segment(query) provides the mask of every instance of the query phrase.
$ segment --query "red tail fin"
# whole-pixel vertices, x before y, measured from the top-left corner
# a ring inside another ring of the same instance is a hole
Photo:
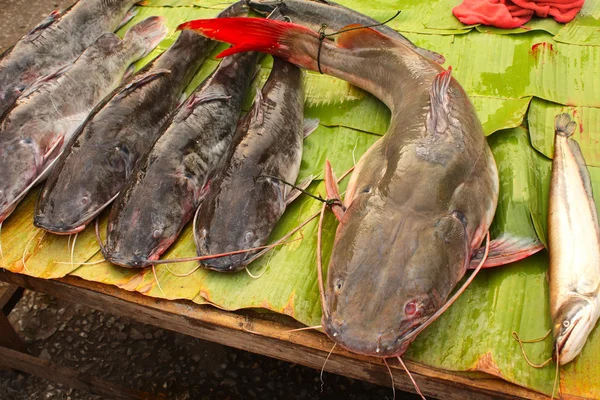
[[[245,51],[257,51],[285,57],[288,53],[289,48],[285,42],[285,36],[291,31],[299,31],[316,35],[318,34],[305,27],[295,24],[261,18],[233,18],[223,18],[196,20],[184,23],[179,26],[177,30],[190,29],[196,31],[209,38],[220,41],[231,43],[232,47],[220,53],[218,58]]]

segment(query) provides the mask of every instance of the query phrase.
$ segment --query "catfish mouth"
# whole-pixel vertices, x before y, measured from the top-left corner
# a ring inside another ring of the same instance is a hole
[[[69,235],[76,234],[82,231],[86,228],[87,224],[82,224],[75,227],[75,228],[63,226],[53,225],[45,221],[41,221],[36,217],[34,220],[34,225],[37,227],[54,234],[59,235]]]
[[[578,317],[573,320],[570,325],[568,329],[562,334],[558,336],[555,340],[553,348],[552,359],[555,361],[559,361],[562,363],[563,354],[563,350],[565,350],[565,347],[582,318]],[[557,360],[557,356],[561,360]]]
[[[373,335],[369,338],[361,337],[357,335],[353,335],[352,331],[345,329],[345,324],[341,324],[336,326],[330,321],[323,321],[323,327],[329,338],[344,349],[353,353],[380,358],[391,358],[403,355],[414,338],[404,339],[408,335],[423,325],[428,319],[428,317],[414,318],[407,324],[406,322],[397,329],[389,331],[385,334]],[[402,333],[398,334],[401,329]]]

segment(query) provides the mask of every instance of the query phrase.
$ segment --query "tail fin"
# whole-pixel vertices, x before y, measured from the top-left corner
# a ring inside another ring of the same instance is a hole
[[[286,36],[295,31],[299,33],[306,33],[318,37],[317,33],[300,25],[279,21],[260,18],[219,18],[190,21],[180,25],[177,30],[189,29],[196,31],[205,36],[212,39],[229,43],[234,46],[220,53],[217,58],[223,57],[245,51],[257,51],[283,57],[289,56],[289,48],[286,44]]]
[[[571,116],[567,113],[563,113],[555,116],[555,130],[556,134],[565,137],[569,137],[573,134],[577,124],[576,122],[571,120]]]
[[[162,17],[154,16],[146,19],[138,23],[128,30],[123,39],[125,42],[138,43],[145,49],[144,53],[141,57],[145,56],[153,50],[164,38],[167,34],[168,30],[165,24],[165,19]]]

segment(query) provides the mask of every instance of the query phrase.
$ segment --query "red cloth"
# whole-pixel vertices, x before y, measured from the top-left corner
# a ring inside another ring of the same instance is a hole
[[[470,25],[480,23],[506,29],[516,28],[528,22],[534,14],[541,17],[552,16],[556,21],[564,23],[571,21],[581,9],[585,0],[464,0],[463,3],[453,9],[453,13],[462,23]]]

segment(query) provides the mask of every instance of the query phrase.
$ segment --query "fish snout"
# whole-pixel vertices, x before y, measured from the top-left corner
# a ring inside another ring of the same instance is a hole
[[[69,235],[78,233],[84,230],[86,226],[85,224],[74,226],[62,220],[55,221],[50,219],[47,215],[43,214],[34,214],[34,226],[47,231],[54,234],[61,235]]]
[[[235,272],[240,270],[244,268],[248,263],[247,259],[249,253],[244,253],[240,254],[235,254],[227,256],[222,257],[212,258],[200,261],[202,265],[206,268],[217,271],[222,272]]]
[[[152,266],[151,261],[140,252],[136,254],[121,254],[121,252],[117,251],[106,250],[106,253],[104,254],[105,258],[113,264],[117,265],[122,267],[135,269],[140,268],[146,268]]]

